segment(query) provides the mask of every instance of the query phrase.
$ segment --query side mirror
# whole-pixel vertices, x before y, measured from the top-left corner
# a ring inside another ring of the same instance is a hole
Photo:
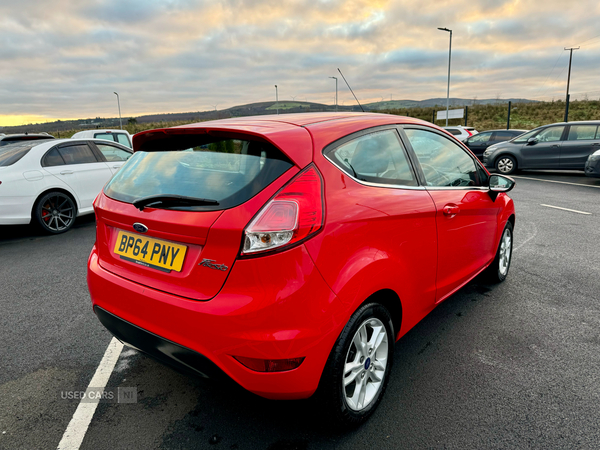
[[[509,177],[501,175],[494,174],[490,176],[489,182],[490,194],[493,201],[495,201],[499,193],[505,192],[504,193],[508,192],[514,188],[515,184],[515,180]]]
[[[538,142],[538,138],[536,137],[531,137],[533,138],[529,138],[527,142],[528,145],[533,145],[537,143]]]

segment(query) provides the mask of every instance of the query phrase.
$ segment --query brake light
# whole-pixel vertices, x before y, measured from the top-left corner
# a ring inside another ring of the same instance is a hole
[[[469,137],[473,135],[473,133],[467,129],[464,130],[469,134]]]
[[[291,180],[264,206],[246,228],[243,248],[241,254],[245,255],[272,250],[297,244],[316,234],[322,229],[324,214],[323,187],[322,177],[314,165],[310,165]]]

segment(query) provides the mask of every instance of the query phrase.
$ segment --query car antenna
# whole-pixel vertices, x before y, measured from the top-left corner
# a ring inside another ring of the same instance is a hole
[[[351,88],[348,83],[340,69],[338,67],[338,70],[340,74],[344,80],[356,100],[362,111],[363,112],[365,112],[364,109],[358,100],[356,96]]]

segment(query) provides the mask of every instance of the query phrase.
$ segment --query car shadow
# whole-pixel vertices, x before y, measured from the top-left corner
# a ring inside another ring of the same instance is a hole
[[[24,239],[33,239],[53,236],[53,235],[46,233],[34,224],[25,224],[23,225],[0,225],[0,243]],[[77,218],[71,229],[65,233],[68,233],[74,229],[89,227],[95,223],[95,216],[92,214],[88,214]]]

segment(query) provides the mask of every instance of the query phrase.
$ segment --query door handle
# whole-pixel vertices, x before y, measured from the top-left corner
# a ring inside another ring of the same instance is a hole
[[[443,211],[444,215],[449,216],[453,216],[459,213],[460,212],[460,208],[456,205],[446,205],[445,207],[444,205]]]
[[[600,146],[600,142],[596,142],[596,143],[591,144],[594,146]]]
[[[73,174],[73,171],[65,170],[66,171],[61,171],[60,174],[63,175]]]
[[[122,166],[116,165],[115,165],[114,164],[113,169],[118,169]]]
[[[551,146],[553,147],[560,147],[560,144],[555,144],[553,145]]]

